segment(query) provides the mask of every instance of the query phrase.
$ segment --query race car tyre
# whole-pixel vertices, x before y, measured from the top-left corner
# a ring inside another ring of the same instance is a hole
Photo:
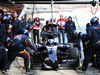
[[[75,65],[74,63],[73,66],[78,67],[79,66],[80,60],[78,48],[74,47],[75,48],[70,48],[70,59],[75,59],[76,61]]]
[[[69,45],[71,49],[72,47],[73,49],[73,44],[71,43],[65,43],[65,45]]]

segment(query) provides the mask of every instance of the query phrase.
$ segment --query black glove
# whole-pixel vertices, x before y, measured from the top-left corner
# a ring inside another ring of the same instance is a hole
[[[34,54],[35,55],[41,53],[37,50],[35,51],[34,51],[30,54]]]

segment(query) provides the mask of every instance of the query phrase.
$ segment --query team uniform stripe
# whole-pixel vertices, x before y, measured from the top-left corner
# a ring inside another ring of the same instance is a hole
[[[31,62],[30,61],[30,57],[27,51],[25,50],[23,51],[19,52],[21,53],[24,53],[28,56],[29,60],[29,64],[28,68],[30,68]],[[24,63],[23,63],[21,68],[19,69],[22,70],[24,66]]]
[[[30,47],[29,42],[28,44],[27,40],[25,40],[26,45],[29,47]]]
[[[31,65],[30,61],[30,57],[27,51],[24,53],[28,56],[29,60],[29,64],[28,68],[30,68],[30,63]]]
[[[30,57],[28,53],[24,52],[28,57],[30,60]]]

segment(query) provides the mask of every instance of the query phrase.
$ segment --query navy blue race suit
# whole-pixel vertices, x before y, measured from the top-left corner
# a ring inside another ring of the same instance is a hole
[[[4,23],[0,23],[0,42],[3,42],[4,44],[6,36],[6,31],[5,24]]]
[[[76,27],[74,22],[72,20],[71,22],[67,21],[65,25],[65,33],[67,33],[68,42],[72,42],[71,38],[72,40],[72,31],[77,29],[76,28]]]
[[[0,23],[0,69],[4,69],[3,68],[7,61],[7,53],[4,46],[6,35],[6,29],[4,23]]]
[[[4,45],[1,41],[0,43],[0,70],[3,70],[5,65],[6,65],[8,58],[7,53],[5,49]]]
[[[25,20],[21,20],[21,28],[24,29],[26,28],[26,20],[24,19]]]
[[[31,43],[28,37],[22,34],[18,34],[20,35],[15,36],[13,40],[9,46],[8,51],[8,61],[6,65],[5,64],[5,69],[8,69],[9,68],[11,63],[13,62],[17,55],[18,56],[24,58],[26,71],[30,71],[30,57],[28,53],[25,49],[27,47],[29,47],[33,50],[37,50],[37,48],[33,45]]]
[[[12,31],[13,33],[13,37],[16,31],[18,31],[21,27],[21,21],[17,19],[16,20],[12,20],[11,23],[11,24],[13,27]]]
[[[32,20],[28,20],[27,23],[27,25],[32,25]]]
[[[100,25],[94,25],[96,24],[92,25],[91,27],[87,28],[87,37],[90,41],[90,46],[87,53],[85,54],[87,54],[86,57],[83,62],[82,70],[86,71],[88,66],[89,62],[95,53],[96,53],[97,59],[98,68],[100,68],[100,49],[99,51],[100,47],[100,42],[99,44],[100,40]]]

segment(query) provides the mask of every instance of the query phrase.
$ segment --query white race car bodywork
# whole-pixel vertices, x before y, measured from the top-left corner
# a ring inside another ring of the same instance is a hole
[[[57,46],[52,46],[54,45],[50,46],[46,46],[46,47],[48,51],[48,56],[50,60],[51,60],[54,64],[56,60],[57,62]]]

